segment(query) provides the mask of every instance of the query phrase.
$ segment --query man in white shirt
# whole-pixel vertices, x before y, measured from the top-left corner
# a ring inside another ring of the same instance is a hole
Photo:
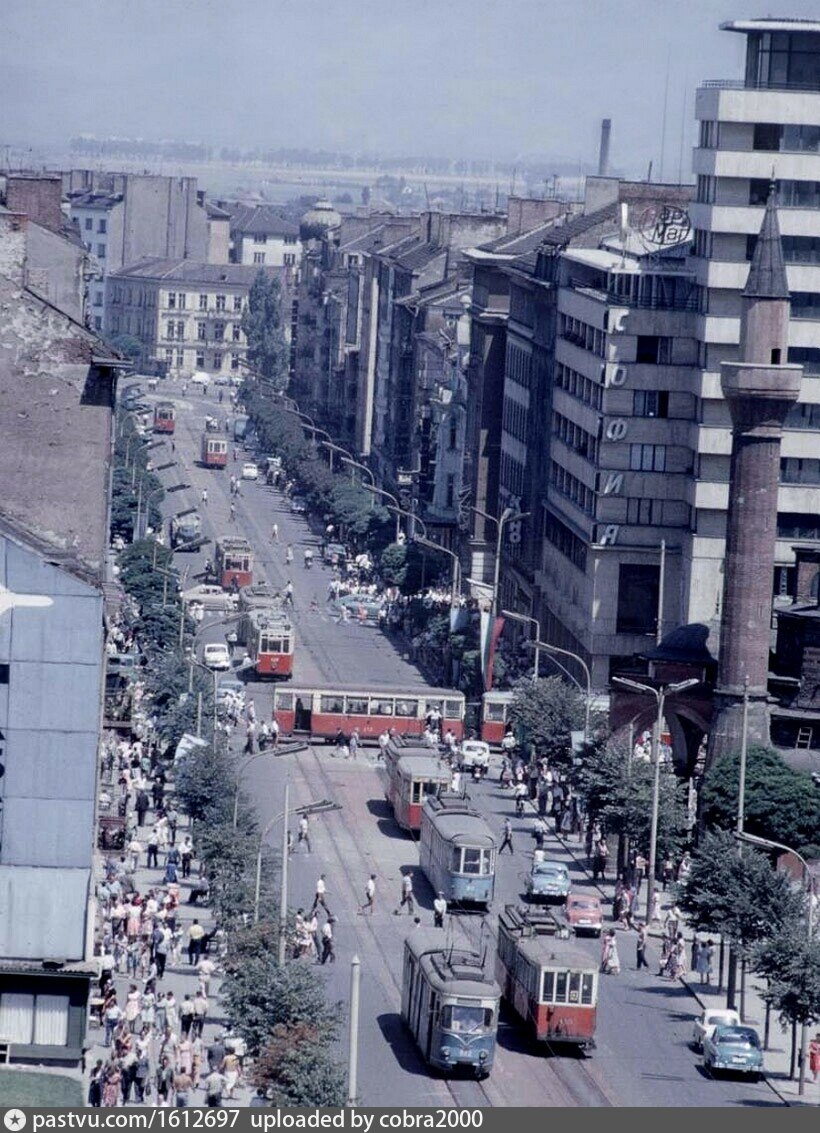
[[[444,924],[444,917],[447,912],[447,903],[443,891],[439,891],[433,904],[434,914],[434,927],[443,928]]]

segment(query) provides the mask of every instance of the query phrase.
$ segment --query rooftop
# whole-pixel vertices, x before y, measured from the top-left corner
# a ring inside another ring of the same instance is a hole
[[[726,21],[719,25],[720,29],[744,34],[785,32],[786,33],[807,33],[820,34],[820,21],[812,19],[768,16],[753,19]]]
[[[299,226],[286,218],[271,206],[263,205],[252,207],[241,205],[231,214],[231,231],[245,235],[259,235],[288,236],[299,237]]]
[[[110,275],[110,279],[143,279],[195,284],[224,284],[230,286],[250,286],[260,271],[268,275],[283,276],[287,274],[287,268],[252,265],[224,264],[211,264],[182,259],[166,259],[159,257],[151,257],[125,267]]]

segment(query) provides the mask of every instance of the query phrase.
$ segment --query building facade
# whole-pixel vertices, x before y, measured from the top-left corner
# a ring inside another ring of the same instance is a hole
[[[285,335],[289,334],[289,316],[292,279],[287,268],[261,268],[231,264],[213,265],[183,260],[150,259],[108,276],[105,332],[109,336],[127,335],[136,338],[142,346],[141,364],[160,363],[170,373],[189,376],[198,370],[214,375],[240,374],[247,351],[247,342],[241,326],[242,314],[252,285],[260,270],[280,280],[282,287],[282,310]]]
[[[105,581],[116,362],[107,357],[104,345],[54,299],[44,300],[28,286],[27,251],[30,219],[22,213],[0,212],[0,429],[6,441],[0,449],[0,753],[4,773],[0,777],[0,1035],[10,1043],[11,1060],[78,1066],[83,1052],[90,983],[99,973],[93,958],[93,862],[104,665],[103,585]]]
[[[231,262],[247,265],[297,268],[301,261],[303,248],[299,233],[299,226],[278,213],[271,206],[238,206],[231,214],[230,222],[231,244]]]
[[[772,179],[776,185],[776,197],[791,304],[788,360],[805,366],[800,398],[787,417],[782,444],[775,565],[774,596],[794,594],[795,547],[814,547],[820,540],[820,147],[820,21],[761,19],[735,21],[721,25],[722,29],[746,37],[746,68],[742,77],[706,82],[696,93],[699,144],[693,153],[698,195],[690,210],[694,232],[694,271],[699,290],[698,334],[700,363],[694,474],[691,482],[692,536],[684,552],[683,579],[687,620],[707,623],[716,638],[719,632],[731,438],[729,412],[720,389],[720,363],[738,360],[742,296]]]

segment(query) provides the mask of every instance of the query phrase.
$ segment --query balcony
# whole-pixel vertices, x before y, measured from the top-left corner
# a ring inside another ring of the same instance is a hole
[[[761,80],[757,81],[744,79],[717,79],[715,80],[705,80],[700,84],[703,89],[734,90],[820,93],[820,86],[817,82],[795,83],[773,82]]]

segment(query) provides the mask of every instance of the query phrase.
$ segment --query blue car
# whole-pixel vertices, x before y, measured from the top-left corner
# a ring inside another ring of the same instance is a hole
[[[759,1037],[754,1027],[742,1025],[715,1026],[714,1032],[703,1039],[703,1066],[711,1072],[720,1071],[730,1071],[751,1075],[755,1081],[763,1071],[763,1054]]]
[[[567,868],[563,863],[547,860],[534,862],[530,874],[526,879],[525,883],[527,895],[530,901],[564,901],[570,892],[571,882]]]

